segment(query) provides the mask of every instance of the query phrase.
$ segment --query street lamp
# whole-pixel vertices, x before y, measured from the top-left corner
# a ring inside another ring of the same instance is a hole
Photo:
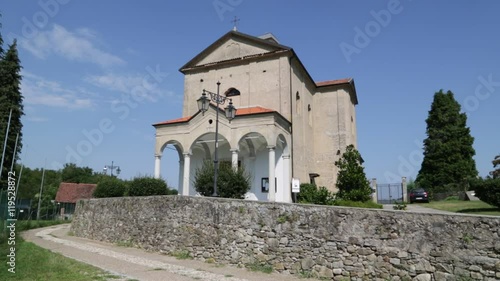
[[[236,109],[233,105],[232,100],[226,97],[219,94],[220,86],[221,82],[217,82],[217,94],[203,89],[202,95],[197,101],[199,110],[203,113],[201,114],[204,115],[204,112],[208,110],[211,101],[215,102],[217,106],[216,113],[216,121],[215,140],[214,163],[214,178],[213,197],[218,197],[217,188],[218,164],[218,135],[219,113],[219,105],[223,105],[229,99],[229,103],[225,110],[226,118],[230,121],[235,118]],[[210,98],[207,97],[207,92],[210,96]]]
[[[121,170],[119,166],[115,166],[113,160],[111,166],[107,165],[104,166],[103,170],[104,174],[108,174],[107,173],[108,168],[110,171],[110,175],[113,176],[113,170],[117,169],[116,170],[117,175],[119,175],[121,171]]]

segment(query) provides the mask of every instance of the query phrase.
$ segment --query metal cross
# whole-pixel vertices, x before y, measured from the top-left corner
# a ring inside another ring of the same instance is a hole
[[[231,21],[233,24],[234,25],[233,28],[234,31],[237,31],[237,23],[241,20],[235,16],[233,20]]]

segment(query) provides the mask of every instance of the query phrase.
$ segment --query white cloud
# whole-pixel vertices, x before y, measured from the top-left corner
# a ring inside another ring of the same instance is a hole
[[[155,102],[163,98],[168,98],[175,97],[175,93],[160,88],[158,84],[154,83],[150,83],[146,76],[138,74],[128,74],[122,75],[110,73],[102,75],[93,75],[85,77],[85,81],[97,87],[111,91],[117,91],[128,95],[133,94],[137,94],[145,101]]]
[[[22,73],[23,79],[21,85],[21,91],[24,97],[24,103],[27,105],[41,105],[51,107],[59,107],[71,109],[83,109],[92,108],[94,105],[86,92],[80,88],[73,90],[65,88],[57,82],[47,80],[42,77],[23,71]]]
[[[20,46],[31,53],[35,56],[41,59],[46,59],[49,55],[54,54],[58,55],[72,61],[87,62],[96,64],[105,67],[116,65],[122,65],[126,62],[119,57],[101,50],[96,47],[94,43],[96,40],[96,35],[92,30],[85,28],[80,28],[74,32],[70,32],[60,25],[54,24],[52,29],[38,33],[33,39],[20,39]]]

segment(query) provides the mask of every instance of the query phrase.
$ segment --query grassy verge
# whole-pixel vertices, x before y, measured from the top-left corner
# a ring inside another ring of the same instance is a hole
[[[372,201],[360,202],[356,201],[340,200],[335,200],[334,203],[335,206],[355,207],[360,208],[369,208],[382,209],[384,205],[378,204]]]
[[[19,221],[16,225],[17,231],[15,239],[15,249],[16,256],[15,263],[15,273],[9,272],[8,260],[7,256],[10,252],[9,248],[14,246],[14,245],[8,245],[5,235],[0,238],[0,280],[70,280],[74,281],[85,280],[110,280],[117,277],[95,267],[81,263],[37,246],[30,242],[25,241],[21,238],[20,231],[40,227],[48,226],[68,222],[48,221],[33,221],[29,222],[23,221]]]
[[[500,216],[500,208],[495,207],[481,201],[471,201],[449,200],[444,201],[432,201],[427,204],[425,204],[422,206],[440,210],[452,212],[472,214]]]

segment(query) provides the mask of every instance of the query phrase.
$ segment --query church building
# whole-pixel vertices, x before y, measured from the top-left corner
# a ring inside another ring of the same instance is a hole
[[[154,176],[160,178],[161,156],[168,144],[176,148],[179,156],[179,194],[196,196],[193,182],[195,173],[205,160],[213,160],[215,156],[215,143],[218,142],[217,155],[219,163],[228,161],[235,167],[243,165],[251,177],[251,188],[246,197],[251,200],[292,202],[292,179],[297,179],[302,183],[314,182],[335,192],[338,169],[335,165],[348,145],[357,143],[355,106],[358,102],[353,78],[324,81],[314,81],[293,49],[281,44],[271,33],[256,37],[232,30],[221,37],[179,69],[184,75],[183,117],[154,124],[156,131],[155,162]],[[204,110],[200,110],[197,103],[209,99]],[[219,122],[216,127],[217,113]],[[217,92],[220,96],[217,104]]]

